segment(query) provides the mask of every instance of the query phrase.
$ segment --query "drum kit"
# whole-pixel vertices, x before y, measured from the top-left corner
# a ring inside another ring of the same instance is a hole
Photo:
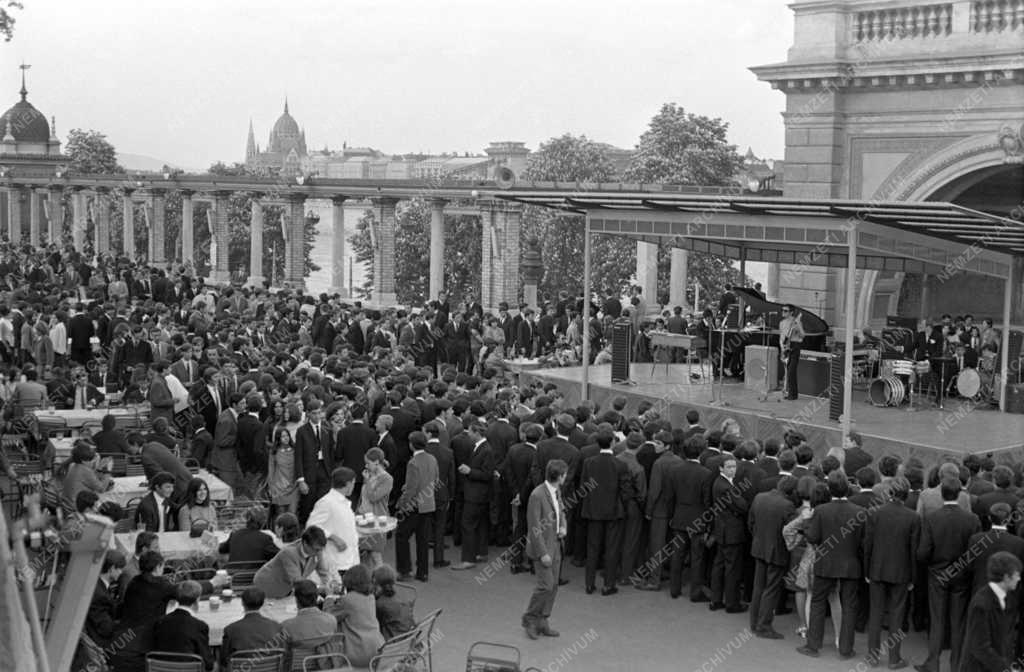
[[[920,383],[935,372],[939,378],[935,381],[941,391],[937,397],[936,406],[941,409],[946,390],[953,381],[951,369],[956,360],[950,357],[938,357],[931,360],[916,362],[909,360],[883,360],[880,367],[879,376],[870,383],[868,391],[868,401],[876,407],[899,407],[908,401],[910,410],[915,410],[915,389],[920,392]],[[981,362],[981,369],[967,368],[960,371],[955,378],[956,393],[964,400],[976,403],[994,403],[994,393],[998,386],[998,376],[987,367],[988,362]]]

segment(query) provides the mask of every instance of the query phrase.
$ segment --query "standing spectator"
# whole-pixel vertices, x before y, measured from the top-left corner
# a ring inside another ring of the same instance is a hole
[[[484,435],[486,428],[479,420],[474,420],[466,430],[466,434],[473,447],[467,461],[459,464],[458,471],[465,479],[463,490],[464,501],[461,520],[462,536],[461,562],[452,566],[452,570],[464,570],[475,567],[476,562],[485,560],[487,552],[490,500],[495,465],[490,448]]]
[[[708,607],[713,611],[725,608],[727,613],[743,613],[749,606],[740,602],[740,582],[742,574],[742,549],[747,539],[747,528],[748,502],[735,484],[737,460],[727,453],[721,465],[721,472],[713,482],[711,490],[711,508],[715,513],[712,531],[715,547],[715,553],[711,576],[711,603]]]
[[[393,479],[386,469],[388,465],[381,448],[371,447],[364,454],[364,467],[362,472],[363,486],[356,513],[372,515],[376,517],[388,515],[388,504],[393,485]],[[360,549],[369,555],[369,567],[376,568],[383,564],[383,553],[388,538],[383,534],[374,534],[360,538]]]
[[[772,624],[774,615],[783,594],[783,578],[789,566],[790,555],[782,534],[783,527],[793,516],[795,509],[792,498],[796,485],[796,478],[786,477],[780,481],[774,490],[757,494],[752,502],[748,518],[751,536],[751,553],[756,563],[750,608],[750,619],[751,629],[757,637],[771,639],[783,639],[782,635],[775,630]]]
[[[396,561],[400,580],[405,580],[410,576],[412,567],[409,546],[409,537],[415,534],[416,546],[416,580],[427,582],[429,562],[428,534],[430,521],[435,510],[435,489],[438,478],[438,464],[436,459],[425,450],[427,443],[426,435],[421,432],[414,432],[408,437],[413,454],[406,468],[406,477],[396,511],[399,518],[398,529],[396,533]]]
[[[963,659],[959,672],[1000,672],[1013,669],[1019,662],[1013,660],[1014,635],[1013,631],[1016,615],[1009,607],[1008,595],[1017,590],[1020,580],[1022,562],[1009,552],[998,552],[989,558],[987,565],[988,584],[975,593],[968,606],[963,640],[964,644]],[[958,635],[958,631],[953,631],[954,638]]]
[[[624,461],[616,459],[611,448],[611,437],[606,434],[598,436],[599,453],[583,462],[581,473],[581,481],[590,485],[583,497],[579,515],[587,521],[587,545],[585,590],[588,595],[596,591],[596,575],[598,563],[603,559],[604,569],[604,585],[600,594],[607,596],[617,593],[618,565],[622,552],[622,524],[625,514],[624,503],[634,498],[629,470]]]

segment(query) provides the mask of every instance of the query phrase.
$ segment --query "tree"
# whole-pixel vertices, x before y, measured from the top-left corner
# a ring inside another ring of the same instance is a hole
[[[431,206],[428,201],[421,199],[400,202],[396,207],[395,256],[394,264],[396,296],[398,303],[408,305],[422,305],[433,297],[429,297],[430,237]],[[446,217],[445,234],[444,285],[453,303],[461,301],[466,291],[480,287],[482,251],[481,230],[477,217],[459,215]],[[357,224],[357,231],[349,239],[357,263],[362,263],[366,269],[364,286],[354,289],[361,298],[371,297],[374,281],[374,255],[370,227],[378,225],[378,217],[374,208],[368,208]]]
[[[652,119],[648,129],[641,137],[635,153],[624,175],[624,179],[631,182],[718,186],[730,185],[742,164],[742,160],[735,147],[727,142],[728,123],[688,112],[674,103],[666,103]]]
[[[109,142],[104,134],[91,130],[72,129],[69,133],[64,149],[66,155],[71,158],[70,168],[73,172],[89,174],[117,174],[126,172],[117,162],[117,154],[113,145]]]
[[[584,221],[581,217],[564,215],[546,208],[529,206],[524,209],[522,224],[521,248],[524,252],[526,243],[532,236],[538,238],[544,272],[538,291],[539,295],[556,296],[561,289],[573,294],[582,290],[583,281]],[[614,169],[605,147],[583,136],[566,134],[541,144],[537,152],[531,154],[523,176],[528,180],[570,182],[598,182],[612,180]],[[636,258],[635,245],[631,239],[603,234],[592,234],[592,279],[595,291],[621,291],[635,273]]]
[[[16,21],[10,10],[23,8],[22,3],[15,0],[6,0],[5,7],[0,5],[0,35],[4,35],[4,39],[7,43],[12,39],[13,35],[14,25]]]
[[[623,178],[634,182],[714,186],[734,185],[734,177],[743,163],[734,146],[727,143],[728,124],[720,119],[691,114],[673,103],[666,103],[652,119],[648,129],[641,137],[636,151]],[[722,293],[727,282],[744,284],[730,260],[715,255],[691,253],[689,257],[688,281],[686,293],[688,305],[692,305],[693,297],[692,287],[697,282],[701,288],[701,296],[710,300]],[[670,243],[659,243],[658,264],[658,297],[662,296],[669,285],[671,260]]]

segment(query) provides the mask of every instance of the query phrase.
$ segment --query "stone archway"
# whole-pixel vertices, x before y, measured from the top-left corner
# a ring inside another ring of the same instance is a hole
[[[1003,124],[999,132],[973,135],[951,144],[928,157],[917,166],[897,166],[892,175],[901,175],[898,186],[894,191],[890,182],[884,180],[879,189],[888,192],[872,196],[881,199],[899,201],[937,201],[960,202],[966,194],[975,193],[984,184],[1024,170],[1024,125],[1016,122]],[[913,315],[928,311],[928,306],[922,305],[922,297],[910,302],[910,306],[901,305],[901,297],[908,291],[920,291],[921,278],[916,278],[919,287],[904,287],[907,278],[901,274],[881,280],[877,271],[865,271],[860,280],[857,309],[858,325],[871,323],[873,304],[882,296],[889,296],[889,313],[907,313],[909,307],[915,308]],[[1020,219],[1024,214],[1024,194],[1010,204],[994,204],[984,209]],[[995,284],[991,287],[976,287],[977,295],[986,296],[994,291],[1001,299],[1002,289],[994,279],[972,278],[967,283]],[[908,161],[920,161],[919,157],[908,157]],[[979,207],[973,203],[963,203],[968,207]]]

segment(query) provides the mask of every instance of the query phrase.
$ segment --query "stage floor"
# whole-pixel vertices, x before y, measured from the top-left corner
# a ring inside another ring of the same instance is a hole
[[[759,391],[747,389],[741,381],[727,381],[720,387],[724,404],[714,404],[720,388],[707,383],[687,384],[687,365],[657,365],[652,373],[652,364],[631,365],[632,385],[611,384],[611,365],[591,366],[589,374],[589,397],[606,410],[614,397],[625,396],[629,402],[627,412],[633,412],[642,400],[653,402],[663,417],[667,416],[674,426],[685,426],[685,412],[691,407],[700,411],[703,426],[716,428],[726,417],[734,417],[743,428],[745,436],[761,437],[780,436],[785,428],[792,427],[804,433],[818,453],[840,444],[839,423],[828,418],[829,399],[805,396],[793,401],[781,400],[781,392],[772,392],[764,402]],[[999,463],[1024,459],[1024,415],[1002,413],[994,408],[956,399],[945,399],[944,409],[935,408],[929,399],[917,399],[918,411],[908,411],[907,405],[896,408],[879,408],[868,402],[866,390],[854,389],[851,425],[864,436],[865,449],[877,456],[889,453],[905,456],[918,456],[931,465],[946,455],[961,457],[969,453],[992,453]],[[554,383],[572,404],[581,398],[582,366],[527,371],[522,375]]]

